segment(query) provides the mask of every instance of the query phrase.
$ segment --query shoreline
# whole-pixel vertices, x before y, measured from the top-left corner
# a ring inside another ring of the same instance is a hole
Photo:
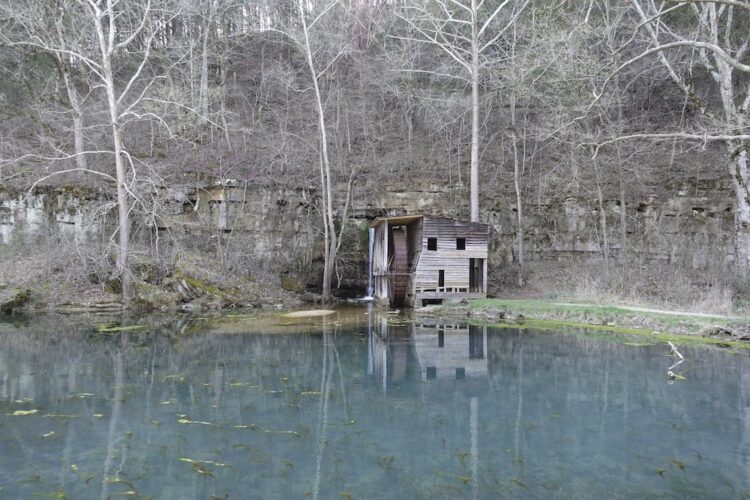
[[[635,306],[564,302],[550,300],[500,299],[480,299],[414,309],[415,313],[431,317],[458,319],[494,327],[542,330],[579,329],[613,334],[630,335],[648,338],[663,342],[671,341],[683,344],[696,343],[750,349],[750,317],[676,311]]]
[[[698,344],[750,349],[750,317],[696,313],[622,305],[563,302],[550,300],[482,299],[413,309],[403,309],[398,314],[383,305],[347,302],[332,304],[337,314],[324,321],[331,321],[338,326],[363,324],[369,314],[381,315],[397,322],[415,322],[422,318],[434,318],[440,320],[458,320],[477,325],[505,329],[548,331],[578,331],[606,336],[639,337],[644,341],[673,342],[683,345]],[[32,317],[82,315],[84,329],[89,327],[101,333],[116,333],[129,330],[135,326],[144,331],[155,329],[164,322],[176,321],[183,324],[185,333],[203,329],[217,333],[282,333],[286,330],[295,331],[319,324],[322,318],[291,318],[283,316],[289,312],[325,308],[323,304],[278,304],[259,307],[243,307],[199,310],[117,309],[112,302],[107,308],[84,306],[79,305],[36,309],[27,307],[10,314],[0,316],[2,322],[23,321]]]

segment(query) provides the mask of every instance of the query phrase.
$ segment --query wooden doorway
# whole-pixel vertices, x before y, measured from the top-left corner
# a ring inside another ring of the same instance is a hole
[[[475,292],[484,293],[484,259],[474,258],[469,258],[469,292]]]

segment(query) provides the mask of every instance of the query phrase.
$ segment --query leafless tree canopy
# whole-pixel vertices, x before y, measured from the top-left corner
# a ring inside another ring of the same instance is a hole
[[[0,183],[25,188],[59,182],[96,185],[112,191],[118,210],[117,269],[127,295],[129,229],[134,219],[154,213],[158,189],[179,183],[234,182],[312,189],[321,200],[320,228],[325,244],[324,296],[328,294],[353,192],[366,196],[392,184],[468,186],[467,198],[454,211],[474,220],[483,220],[502,196],[514,199],[514,259],[520,266],[518,281],[523,284],[525,216],[546,197],[589,196],[600,216],[596,229],[607,274],[614,244],[625,259],[631,246],[627,200],[659,190],[668,190],[702,172],[719,178],[733,195],[735,263],[739,275],[746,277],[750,263],[750,0],[653,1],[576,0],[556,2],[517,0],[29,0],[0,0]],[[607,201],[619,202],[619,220],[604,217]]]

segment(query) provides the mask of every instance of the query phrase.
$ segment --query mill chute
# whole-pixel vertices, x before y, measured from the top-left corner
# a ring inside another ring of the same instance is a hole
[[[388,257],[389,266],[388,277],[388,293],[390,305],[396,307],[400,307],[404,305],[408,289],[409,276],[408,261],[408,251],[406,235],[403,227],[397,227],[392,229],[389,240]]]

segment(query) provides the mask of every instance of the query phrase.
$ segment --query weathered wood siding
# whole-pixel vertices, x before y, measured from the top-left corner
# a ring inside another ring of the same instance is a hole
[[[444,284],[442,288],[466,288],[467,293],[470,282],[469,258],[487,259],[488,249],[488,226],[478,223],[462,222],[451,219],[425,216],[422,220],[422,249],[416,269],[415,280],[416,291],[437,289],[439,284],[439,271],[444,270]],[[437,238],[437,250],[428,250],[428,238]],[[465,250],[456,250],[457,238],[465,238]]]
[[[407,225],[407,235],[408,251],[410,267],[410,271],[414,271],[419,256],[422,249],[422,220],[420,219]]]
[[[373,283],[373,293],[376,298],[387,300],[388,296],[387,282],[388,264],[388,224],[384,223],[376,228],[374,236],[374,243],[372,261]]]
[[[389,272],[388,240],[391,227],[406,226],[410,281],[406,299],[407,303],[412,303],[417,299],[476,297],[484,297],[486,293],[488,244],[488,226],[480,223],[463,222],[441,217],[421,216],[402,216],[378,220],[375,226],[373,254],[373,268],[374,296],[379,299],[388,300]],[[481,265],[483,272],[475,290],[471,289],[470,259],[482,259]],[[437,238],[437,250],[428,250],[428,238]],[[457,249],[457,241],[460,237],[465,240],[465,248],[461,250]],[[444,283],[440,286],[439,277],[441,269],[444,273]]]

